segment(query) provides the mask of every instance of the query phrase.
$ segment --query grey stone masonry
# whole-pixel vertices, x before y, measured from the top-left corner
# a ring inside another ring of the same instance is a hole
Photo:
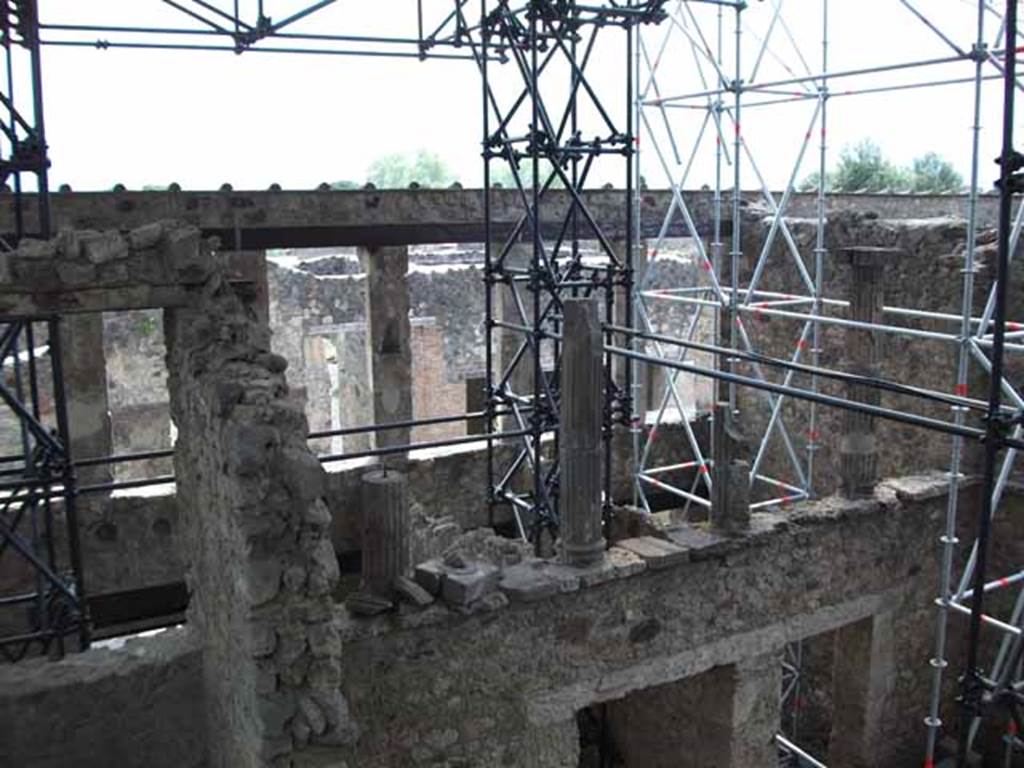
[[[363,521],[362,558],[362,589],[380,597],[390,599],[394,597],[396,580],[409,570],[409,542],[408,537],[409,517],[406,475],[395,471],[375,470],[363,475],[361,482]]]
[[[601,326],[596,300],[592,299],[566,299],[562,305],[564,310],[560,423],[561,508],[562,516],[560,529],[562,554],[566,564],[585,566],[601,560],[606,546],[602,530],[601,474],[601,433],[603,410],[603,350]]]
[[[409,314],[408,265],[408,248],[402,247],[361,248],[359,253],[366,275],[366,316],[368,325],[367,346],[371,376],[374,422],[380,424],[411,420],[413,413],[411,339]],[[375,443],[377,448],[409,444],[411,428],[403,427],[375,432]],[[384,460],[396,466],[403,463],[405,455],[392,455]]]
[[[843,412],[840,445],[841,490],[849,498],[869,497],[878,479],[878,452],[873,417],[864,413],[848,410]],[[850,295],[850,319],[865,323],[881,323],[883,304],[883,275],[886,264],[894,260],[901,253],[895,249],[872,247],[855,247],[842,250],[841,255],[851,268]],[[882,333],[861,328],[846,328],[846,371],[860,376],[877,377],[880,370]],[[849,383],[846,387],[846,399],[859,403],[878,405],[880,401],[878,389],[863,384]]]
[[[0,254],[0,314],[29,314],[43,312],[82,312],[180,306],[194,295],[190,289],[204,284],[215,268],[223,269],[222,263],[210,257],[207,249],[200,249],[200,233],[198,229],[166,222],[143,225],[123,236],[120,232],[64,231],[51,241],[24,240],[16,251]]]
[[[221,237],[226,246],[233,246],[239,236],[242,248],[265,248],[467,242],[484,240],[484,196],[481,189],[305,190],[183,190],[173,184],[165,191],[51,192],[52,215],[57,228],[94,229],[130,229],[158,219],[179,219],[202,229],[204,233]],[[960,215],[967,206],[963,195],[828,194],[826,200],[829,212],[844,210],[876,211],[892,219]],[[624,213],[628,203],[624,190],[587,190],[581,197],[608,237],[622,238],[626,230]],[[526,213],[520,193],[514,189],[492,189],[489,201],[494,222],[490,233],[494,238],[508,236]],[[671,191],[650,189],[640,195],[638,217],[646,237],[657,237],[673,197]],[[545,236],[558,237],[576,201],[567,190],[546,190],[540,221]],[[714,191],[688,189],[683,193],[699,233],[712,233],[714,220]],[[815,216],[817,193],[793,193],[787,210],[791,216]],[[14,232],[15,206],[13,194],[0,194],[0,230]],[[998,197],[983,194],[978,211],[983,226],[994,226]],[[38,232],[37,207],[29,194],[23,206],[26,230]],[[666,235],[680,237],[690,236],[681,216],[671,217]],[[744,192],[744,205],[762,200],[761,189]],[[722,204],[728,209],[731,204],[728,194]]]
[[[635,703],[656,688],[686,680],[672,709],[654,707],[649,731],[668,747],[707,734],[677,765],[774,766],[771,738],[777,727],[781,666],[777,652],[789,642],[820,636],[877,614],[892,613],[894,675],[882,654],[872,656],[876,679],[887,679],[893,688],[864,711],[872,719],[864,733],[877,734],[874,766],[913,765],[921,750],[920,720],[929,689],[934,590],[938,569],[933,544],[945,512],[948,477],[938,474],[880,482],[872,499],[851,501],[838,496],[798,502],[784,510],[752,513],[751,527],[738,536],[719,536],[691,523],[690,537],[667,531],[676,546],[659,549],[654,536],[615,543],[601,566],[585,569],[529,558],[505,568],[498,588],[508,601],[484,600],[477,611],[437,602],[420,611],[404,610],[371,619],[354,618],[339,609],[337,624],[345,650],[343,687],[363,733],[357,745],[345,749],[299,754],[302,768],[463,765],[468,767],[563,765],[555,754],[539,760],[529,750],[551,725],[568,721],[583,708]],[[973,524],[978,487],[968,483],[963,496],[965,526]],[[431,568],[424,581],[437,587],[438,568]],[[660,763],[626,759],[625,765],[656,765]],[[949,672],[955,682],[958,669],[954,659]],[[672,733],[676,721],[689,733]],[[694,681],[704,693],[692,696]]]
[[[211,766],[289,765],[292,753],[310,742],[340,744],[354,739],[354,727],[338,687],[341,679],[341,648],[332,626],[333,592],[339,577],[338,563],[330,540],[331,515],[325,503],[326,475],[306,444],[307,424],[301,409],[288,398],[284,358],[270,352],[269,331],[253,293],[240,291],[215,270],[194,292],[187,305],[164,313],[172,415],[178,430],[174,462],[190,599],[189,623],[201,641]],[[218,257],[204,245],[201,255],[197,233],[192,229],[194,257],[215,266]]]

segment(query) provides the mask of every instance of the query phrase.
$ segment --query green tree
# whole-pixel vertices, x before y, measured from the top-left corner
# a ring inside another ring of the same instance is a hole
[[[894,165],[885,158],[879,146],[870,139],[865,139],[841,151],[838,164],[833,177],[829,179],[831,189],[838,192],[877,192],[906,190],[909,186],[908,175],[905,170]]]
[[[331,190],[356,190],[360,188],[360,185],[356,182],[349,180],[341,180],[330,183]]]
[[[929,152],[924,155],[914,159],[910,171],[910,191],[920,193],[954,193],[962,191],[965,185],[962,175],[956,171],[952,164],[934,152]]]
[[[396,153],[379,157],[372,162],[368,170],[368,181],[378,188],[407,188],[413,181],[424,187],[446,187],[458,180],[442,158],[435,153],[421,149],[413,154],[405,153]]]
[[[897,166],[885,158],[879,146],[869,138],[847,147],[841,151],[837,167],[825,175],[828,191],[852,193],[872,192],[952,193],[961,191],[964,186],[963,179],[950,162],[933,152],[929,152],[914,159],[910,167]],[[817,190],[819,182],[819,174],[815,173],[807,177],[798,187],[803,191]]]

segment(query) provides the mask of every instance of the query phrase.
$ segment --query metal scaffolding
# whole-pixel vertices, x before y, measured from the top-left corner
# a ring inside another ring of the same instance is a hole
[[[761,388],[765,419],[750,472],[751,489],[762,491],[754,507],[775,506],[815,496],[815,456],[820,444],[817,405],[829,404],[820,394],[821,379],[837,372],[821,368],[823,328],[836,325],[947,343],[958,348],[950,420],[938,427],[952,436],[949,503],[942,537],[942,565],[932,694],[927,721],[926,767],[934,764],[941,723],[939,711],[946,658],[947,616],[952,612],[971,616],[964,690],[966,726],[961,727],[960,759],[977,732],[983,705],[1017,697],[1024,592],[1007,621],[984,615],[975,594],[1020,587],[1017,575],[986,582],[984,562],[991,517],[998,507],[1018,449],[1006,443],[1022,437],[1018,412],[1024,405],[1016,385],[1003,371],[1003,354],[1020,352],[1015,342],[1018,325],[1005,320],[1006,261],[1016,252],[1024,211],[1021,205],[1011,223],[1011,194],[1021,188],[1010,180],[1021,164],[1012,147],[1013,94],[1022,84],[1015,79],[1015,3],[1008,3],[1005,17],[989,2],[977,2],[977,36],[964,44],[907,0],[892,3],[906,11],[908,23],[922,23],[943,45],[946,54],[916,61],[885,62],[846,70],[829,70],[829,0],[821,0],[820,68],[812,68],[786,18],[784,0],[754,10],[745,3],[718,3],[714,9],[683,0],[670,4],[668,24],[639,36],[637,108],[645,155],[672,190],[672,202],[646,255],[656,258],[673,220],[679,217],[690,234],[703,278],[673,288],[653,287],[641,275],[636,284],[635,337],[654,351],[636,358],[672,367],[638,444],[636,493],[645,508],[650,487],[683,498],[686,505],[710,506],[713,463],[689,431],[690,458],[668,466],[652,465],[649,451],[672,404],[681,415],[686,409],[677,382],[680,371],[706,373],[719,378],[718,399],[737,409],[736,383]],[[887,306],[883,325],[868,325],[833,315],[846,303],[822,292],[826,259],[827,128],[829,103],[832,98],[962,84],[973,85],[972,160],[960,314]],[[977,238],[982,87],[991,79],[1005,82],[999,270],[984,310],[977,317],[972,306]],[[962,452],[969,413],[978,411],[979,402],[966,403],[969,368],[973,363],[990,376],[985,432],[985,473],[978,539],[958,581],[954,578]],[[770,191],[741,125],[741,110],[807,103],[789,181],[780,196]],[[739,189],[748,181],[758,188],[771,220],[748,283],[740,285],[739,264],[743,244]],[[786,221],[788,206],[813,149],[817,155],[816,234],[812,252],[802,252]],[[714,230],[706,246],[689,210],[684,189],[695,162],[714,140]],[[756,349],[744,320],[781,317],[801,324],[787,361],[767,359]],[[760,286],[777,239],[790,259],[772,268],[793,270],[800,293],[772,292]],[[654,333],[651,307],[669,302],[692,308],[683,336]],[[979,670],[979,629],[982,624],[1006,633],[988,674]],[[803,450],[788,424],[782,400],[796,396],[806,402]],[[776,439],[788,461],[786,477],[770,477],[760,470],[771,440]],[[783,700],[788,705],[799,686],[799,646],[788,649]],[[664,475],[683,466],[701,468],[690,487],[673,486]],[[780,735],[780,755],[783,760],[808,759],[785,733]],[[970,77],[935,77],[930,71],[948,63],[971,68]],[[899,72],[915,77],[904,82],[876,82],[874,76]],[[1019,745],[1017,714],[1013,711],[1007,750]],[[688,362],[695,352],[710,355],[714,370]],[[937,321],[949,330],[926,330],[909,324],[916,320]],[[810,385],[800,392],[791,390],[793,375],[807,374]],[[760,77],[766,61],[774,61],[786,74]],[[665,59],[675,51],[693,66],[664,66]],[[700,125],[688,154],[681,135],[696,124]],[[736,363],[750,361],[752,376],[736,376]],[[770,381],[764,367],[782,369],[782,382]],[[913,397],[942,400],[942,393],[919,390]],[[893,384],[874,380],[870,386],[884,389]],[[829,85],[842,78],[842,91]]]

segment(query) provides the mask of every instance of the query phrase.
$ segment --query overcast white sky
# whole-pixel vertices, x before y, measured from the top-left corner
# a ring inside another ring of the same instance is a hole
[[[472,62],[312,56],[46,47],[43,62],[53,185],[67,183],[80,190],[177,182],[187,188],[214,188],[227,181],[237,188],[264,188],[274,181],[288,188],[311,188],[324,181],[365,178],[366,167],[376,156],[424,147],[439,153],[468,186],[480,183],[481,94],[478,73]],[[830,100],[827,140],[833,155],[844,145],[864,137],[874,138],[893,161],[904,163],[930,149],[950,158],[966,176],[969,164],[972,87],[965,85]],[[898,0],[830,0],[830,69],[837,70],[947,56],[952,49]],[[742,130],[769,185],[785,184],[814,110],[813,102],[744,110]],[[293,26],[293,31],[416,36],[414,0],[341,0]],[[785,33],[788,28],[812,72],[820,71],[822,0],[781,0],[786,29],[776,23],[757,81],[774,80],[805,71]],[[197,23],[158,0],[47,0],[41,3],[43,22],[197,27]],[[912,0],[955,44],[969,49],[975,36],[976,3],[966,0]],[[657,70],[661,96],[702,90],[692,52],[677,29]],[[592,79],[611,102],[623,105],[621,35],[611,30],[593,65]],[[833,82],[835,90],[973,75],[971,63]],[[747,79],[778,0],[763,0],[744,11],[743,76]],[[985,84],[982,157],[987,161],[997,155],[1000,108],[998,81]],[[683,163],[704,117],[702,110],[672,110],[672,125]],[[713,182],[714,138],[709,135],[698,154],[688,187]],[[664,186],[664,177],[644,133],[644,174],[653,186]],[[268,14],[279,20],[312,0],[263,0]],[[693,3],[701,32],[714,40],[715,8]],[[442,19],[451,0],[426,0],[427,18]],[[621,183],[620,165],[606,164],[594,179]],[[653,57],[669,27],[643,32]],[[732,76],[732,11],[726,13],[728,75]],[[994,43],[999,18],[989,14],[987,40]],[[742,169],[744,188],[757,185],[748,163]],[[982,180],[987,187],[997,173],[994,165],[984,166]],[[799,177],[815,169],[816,158],[809,152]],[[255,0],[242,0],[247,16],[255,18]],[[502,75],[512,88],[515,74],[509,64]],[[668,147],[663,128],[657,128],[659,146]],[[101,35],[80,32],[77,39],[93,39]],[[227,9],[232,0],[210,0]]]

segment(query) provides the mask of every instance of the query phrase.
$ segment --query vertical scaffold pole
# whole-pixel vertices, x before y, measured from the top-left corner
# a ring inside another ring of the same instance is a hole
[[[929,768],[934,765],[935,751],[942,724],[940,713],[943,672],[948,665],[946,653],[950,593],[954,558],[958,541],[956,535],[963,441],[960,436],[952,437],[947,506],[944,530],[940,537],[941,553],[939,602],[935,636],[935,652],[930,662],[932,673],[929,712],[925,720],[927,731],[925,766]],[[979,158],[983,57],[985,45],[984,30],[985,0],[979,0],[978,4],[973,95],[973,110],[970,188],[967,209],[967,238],[963,269],[960,336],[954,391],[959,395],[967,395],[970,353],[971,321],[973,302],[979,180]],[[953,407],[954,422],[958,425],[964,424],[966,414],[964,407]]]

